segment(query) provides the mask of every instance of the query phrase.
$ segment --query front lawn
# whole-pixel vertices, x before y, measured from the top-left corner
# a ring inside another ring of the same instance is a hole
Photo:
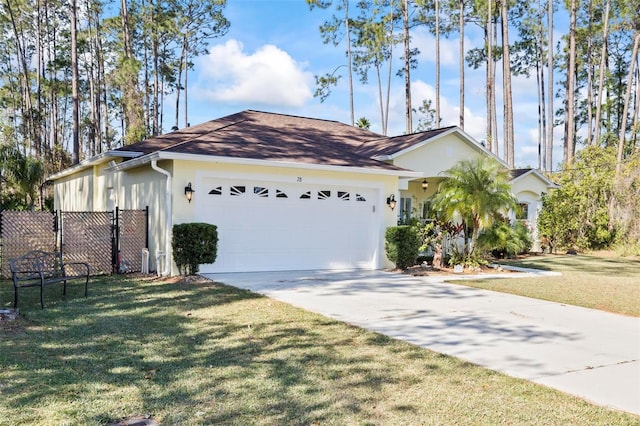
[[[528,278],[509,278],[506,274],[504,279],[464,281],[465,282],[451,281],[454,283],[491,290],[596,309],[633,316],[640,316],[640,258],[607,257],[581,254],[582,255],[555,255],[533,256],[524,259],[511,261],[501,261],[502,264],[561,272],[563,276]]]
[[[563,425],[567,424],[640,425],[640,417],[592,405],[578,398],[529,382],[507,376],[440,354],[354,327],[245,291],[211,282],[176,282],[116,277],[93,278],[88,299],[83,298],[81,285],[72,286],[65,301],[56,287],[47,288],[45,311],[39,308],[36,288],[21,292],[21,321],[0,323],[0,425],[104,424],[132,416],[148,415],[165,425],[227,424],[232,425],[411,425],[423,424],[464,425],[507,424]],[[0,282],[0,307],[10,307],[12,299],[11,283]]]

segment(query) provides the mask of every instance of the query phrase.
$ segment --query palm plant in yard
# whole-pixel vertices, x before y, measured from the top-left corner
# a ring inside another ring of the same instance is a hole
[[[507,214],[509,210],[514,210],[518,208],[517,199],[510,193],[509,172],[495,160],[486,157],[477,159],[461,161],[446,171],[446,177],[440,185],[438,193],[434,197],[432,204],[439,221],[461,223],[465,230],[471,229],[470,237],[465,235],[464,260],[467,264],[477,262],[475,249],[477,240],[481,231],[489,227],[498,219]]]
[[[12,197],[11,204],[7,206],[13,208],[20,207],[33,210],[38,196],[37,194],[39,186],[43,182],[45,175],[45,171],[44,164],[40,161],[24,154],[17,149],[7,145],[0,145],[0,182],[7,185],[11,188]],[[3,203],[0,198],[0,205]]]

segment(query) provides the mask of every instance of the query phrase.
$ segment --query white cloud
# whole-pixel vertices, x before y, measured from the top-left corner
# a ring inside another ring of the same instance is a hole
[[[195,96],[212,101],[230,103],[254,103],[271,106],[296,107],[304,105],[312,96],[313,77],[311,73],[304,70],[305,64],[295,61],[288,53],[273,45],[265,45],[252,53],[244,52],[242,43],[232,39],[223,44],[213,46],[208,55],[202,58],[199,66],[199,77],[196,90],[191,92]]]
[[[426,62],[435,63],[435,36],[433,35],[424,28],[417,28],[412,34],[412,48],[418,48],[420,52],[417,60],[421,63]],[[457,66],[459,55],[459,38],[454,39],[447,39],[441,36],[440,43],[440,63],[442,67],[451,66]]]

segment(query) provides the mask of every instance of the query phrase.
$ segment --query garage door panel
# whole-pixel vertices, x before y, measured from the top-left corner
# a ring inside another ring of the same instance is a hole
[[[219,251],[216,263],[201,266],[201,272],[262,271],[272,270],[370,268],[374,267],[378,242],[375,232],[376,214],[374,209],[375,189],[356,188],[321,185],[298,185],[270,182],[255,184],[247,180],[203,179],[203,187],[216,189],[215,193],[196,198],[196,220],[217,225],[219,236]]]

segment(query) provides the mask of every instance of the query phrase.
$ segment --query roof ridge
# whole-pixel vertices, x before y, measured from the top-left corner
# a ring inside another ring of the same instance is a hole
[[[219,131],[249,120],[244,118],[222,126],[215,129],[211,131],[199,134],[197,136],[189,138],[186,140],[178,142],[172,145],[167,146],[159,149],[156,151],[166,151],[170,149],[173,149],[180,146],[185,144],[188,142],[192,142],[202,137],[204,137],[215,131]],[[234,115],[236,114],[231,114]],[[211,120],[214,121],[216,120]]]
[[[428,133],[438,133],[442,132],[458,127],[457,125],[451,125],[451,126],[436,128],[438,129],[433,129],[421,131],[414,132],[400,135],[393,136],[389,136],[390,139],[395,138],[403,137],[412,136]]]
[[[309,117],[298,115],[276,112],[262,111],[249,109],[242,112],[248,112],[261,114],[278,116],[295,118],[307,121],[313,121],[333,123],[350,127],[357,130],[361,131],[365,131],[374,135],[380,136],[382,138],[388,138],[388,136],[384,136],[372,131],[368,129],[361,128],[357,126],[348,124],[338,120],[312,117]]]

